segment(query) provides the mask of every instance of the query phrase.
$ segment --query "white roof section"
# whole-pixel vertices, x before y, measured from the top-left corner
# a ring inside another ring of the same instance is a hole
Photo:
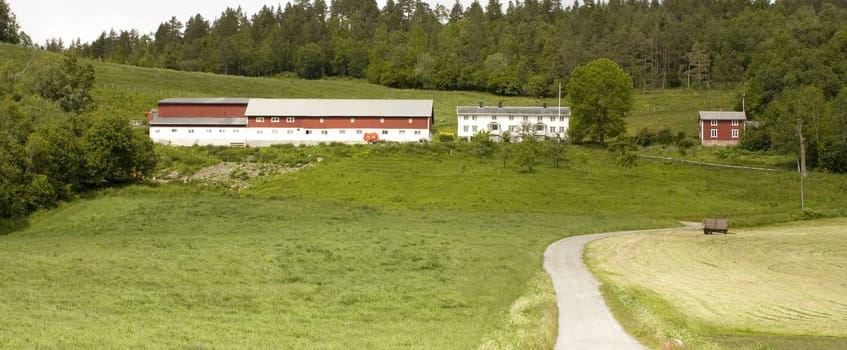
[[[345,99],[250,99],[245,113],[246,117],[257,116],[291,116],[296,117],[300,116],[307,117],[433,117],[433,100],[427,100]]]
[[[712,111],[700,111],[699,114],[700,120],[747,120],[745,112],[740,112],[730,111],[726,112],[718,111],[720,112]]]

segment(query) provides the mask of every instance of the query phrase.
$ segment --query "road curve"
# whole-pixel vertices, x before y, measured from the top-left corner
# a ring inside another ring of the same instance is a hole
[[[692,229],[697,227],[689,224],[685,227],[665,229],[614,232],[575,236],[559,240],[548,247],[544,255],[544,267],[551,276],[557,298],[559,313],[559,331],[554,350],[580,350],[584,349],[597,350],[643,350],[647,349],[624,331],[622,327],[612,315],[605,303],[599,289],[600,283],[588,270],[583,261],[583,252],[586,244],[591,241],[612,236],[637,233]]]

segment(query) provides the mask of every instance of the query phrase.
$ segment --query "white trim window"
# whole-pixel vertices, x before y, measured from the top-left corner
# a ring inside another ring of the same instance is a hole
[[[264,123],[264,117],[256,117],[256,122],[259,123]]]
[[[272,123],[278,123],[280,122],[280,118],[278,117],[272,117],[271,120]]]
[[[382,135],[386,135],[388,134],[388,130],[383,130],[381,131]]]
[[[710,123],[711,126],[717,126],[718,124],[718,120],[711,120]]]
[[[328,130],[321,130],[321,134],[324,135],[328,135]]]
[[[737,126],[739,125],[739,121],[737,120],[732,120],[731,125],[733,126]]]
[[[421,131],[419,130],[415,130],[414,133],[416,135],[420,135],[421,133]]]
[[[731,131],[731,137],[736,139],[739,138],[739,131],[738,129],[734,129],[732,130]]]
[[[287,117],[286,119],[286,123],[294,123],[295,121],[295,117]]]
[[[710,132],[710,137],[713,138],[717,138],[718,136],[718,130],[716,129],[711,129]]]

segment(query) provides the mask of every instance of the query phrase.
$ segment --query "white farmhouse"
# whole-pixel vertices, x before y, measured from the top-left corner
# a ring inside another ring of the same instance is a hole
[[[480,102],[479,106],[458,106],[456,110],[458,118],[458,136],[469,140],[474,135],[480,132],[488,132],[492,141],[500,141],[507,135],[512,141],[519,141],[527,132],[538,138],[565,138],[570,116],[570,107],[549,107],[545,104],[541,107],[503,107],[502,105],[487,107]]]

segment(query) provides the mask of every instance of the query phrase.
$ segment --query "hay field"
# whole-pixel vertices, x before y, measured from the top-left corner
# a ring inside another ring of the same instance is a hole
[[[620,236],[593,242],[586,248],[586,260],[603,281],[625,289],[649,291],[669,304],[674,310],[653,310],[661,318],[663,313],[683,315],[694,330],[709,333],[699,335],[707,337],[723,334],[769,334],[774,335],[847,337],[847,225],[846,218],[802,222],[751,229],[732,229],[735,234],[706,236],[700,231],[688,231]]]

